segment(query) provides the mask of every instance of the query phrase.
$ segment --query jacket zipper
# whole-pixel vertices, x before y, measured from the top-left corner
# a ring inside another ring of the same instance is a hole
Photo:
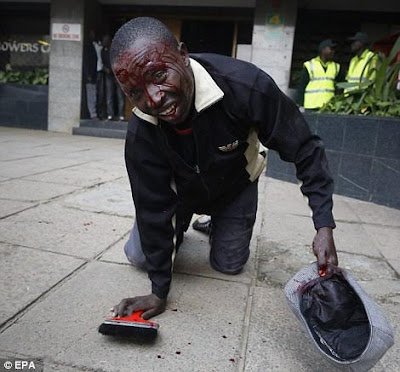
[[[200,168],[198,164],[196,164],[192,167],[189,165],[184,161],[187,167],[194,171],[199,177],[203,186],[207,193],[207,199],[210,200],[210,192],[201,174],[201,172]],[[196,159],[198,163],[199,158],[198,147],[196,138],[195,133],[195,131],[193,131],[194,145],[195,143],[196,153]],[[165,134],[162,130],[161,126],[158,126],[159,130],[160,130],[165,143],[167,147],[171,148],[168,142],[167,138]]]

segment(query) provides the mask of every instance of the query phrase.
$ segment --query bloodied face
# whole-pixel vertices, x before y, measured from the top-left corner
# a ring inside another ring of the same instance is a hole
[[[178,124],[184,122],[191,110],[193,104],[194,88],[194,80],[186,47],[182,43],[178,46],[167,41],[161,42],[153,42],[144,38],[135,41],[132,47],[116,58],[112,67],[123,91],[135,106],[145,113],[156,117],[172,124]]]

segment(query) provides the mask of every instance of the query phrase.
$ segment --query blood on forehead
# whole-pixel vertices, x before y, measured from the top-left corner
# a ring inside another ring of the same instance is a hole
[[[140,40],[135,43],[131,49],[125,51],[117,57],[116,61],[113,64],[113,69],[118,80],[123,84],[129,83],[132,85],[141,85],[143,84],[146,73],[154,69],[164,69],[169,68],[175,70],[181,74],[184,73],[184,67],[183,62],[178,53],[177,46],[168,41],[160,42],[153,42],[146,40]]]

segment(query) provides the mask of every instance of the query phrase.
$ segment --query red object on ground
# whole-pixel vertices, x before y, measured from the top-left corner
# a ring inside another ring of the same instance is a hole
[[[157,331],[159,327],[159,324],[155,322],[146,320],[142,318],[143,311],[137,311],[128,316],[120,317],[115,317],[107,319],[101,324],[99,328],[99,332],[105,335],[110,335],[118,337],[137,338],[135,339],[142,340],[153,339],[157,335]]]
[[[142,310],[135,312],[128,316],[120,317],[116,317],[108,319],[114,321],[122,323],[125,322],[133,322],[140,323],[149,327],[150,328],[154,328],[158,329],[159,325],[157,323],[147,320],[143,319],[142,316],[144,312],[145,311]]]

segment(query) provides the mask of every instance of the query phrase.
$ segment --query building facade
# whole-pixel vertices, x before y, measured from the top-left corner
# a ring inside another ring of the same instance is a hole
[[[343,1],[290,0],[141,0],[53,0],[49,1],[0,1],[0,71],[8,68],[39,71],[43,68],[48,68],[47,117],[47,130],[70,133],[73,127],[79,126],[80,119],[86,116],[85,88],[82,79],[83,47],[91,29],[99,33],[112,35],[126,21],[135,16],[153,16],[163,21],[172,31],[178,39],[185,42],[191,52],[212,52],[224,54],[252,62],[270,74],[284,92],[291,95],[303,62],[315,55],[318,43],[325,38],[332,38],[339,42],[338,58],[345,65],[350,58],[346,38],[360,30],[368,33],[374,41],[400,28],[400,2],[388,0]],[[130,105],[126,102],[126,116],[129,116]],[[31,105],[33,110],[38,106]],[[3,107],[9,104],[3,102]]]

